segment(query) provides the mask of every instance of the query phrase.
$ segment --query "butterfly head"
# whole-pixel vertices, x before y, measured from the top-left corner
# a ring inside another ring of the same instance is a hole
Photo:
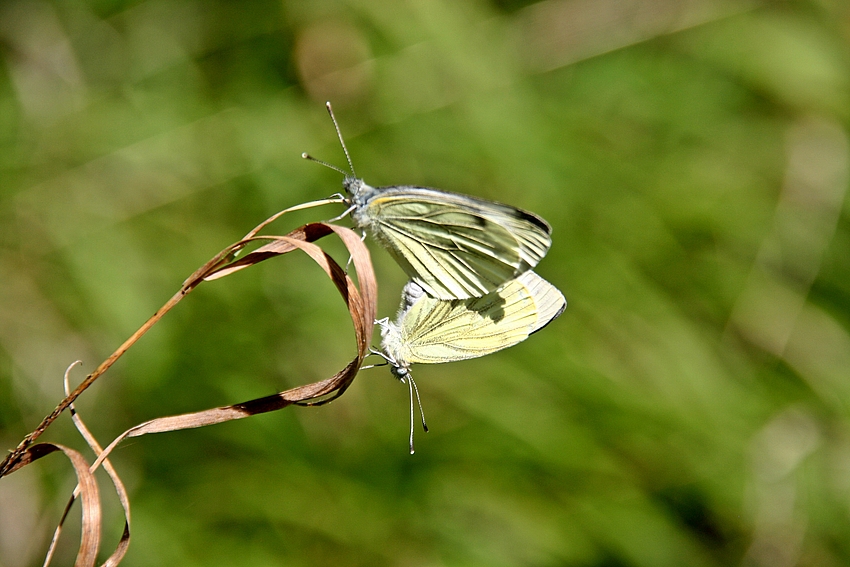
[[[396,364],[391,363],[390,370],[393,376],[403,383],[406,383],[406,379],[410,376],[410,370],[408,366],[395,363]]]
[[[346,174],[343,181],[343,186],[347,194],[352,197],[355,201],[371,189],[362,179]]]

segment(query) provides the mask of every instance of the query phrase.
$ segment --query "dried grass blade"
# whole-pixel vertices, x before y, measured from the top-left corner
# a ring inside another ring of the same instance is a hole
[[[281,240],[287,238],[305,242],[313,242],[332,233],[330,226],[323,223],[311,223],[302,226],[283,236],[251,236],[233,245],[228,249],[231,253],[229,261],[215,263],[213,259],[205,265],[208,269],[201,268],[184,283],[184,287],[188,285],[196,285],[202,280],[209,281],[220,278],[270,258],[293,251],[296,247]],[[271,241],[241,258],[235,259],[235,253],[248,245],[258,241]]]
[[[125,526],[118,544],[115,550],[103,565],[103,567],[113,567],[119,564],[129,547],[130,539],[130,526],[131,520],[129,498],[124,485],[116,471],[109,460],[104,458],[102,464],[112,482],[125,516]],[[77,412],[73,403],[68,406],[74,425],[97,457],[102,454],[103,449]],[[66,518],[73,504],[80,493],[80,486],[78,485],[71,496],[54,534],[54,542],[58,540],[59,534]],[[82,361],[77,361],[66,369],[63,381],[66,396],[70,393],[69,376],[71,369]],[[93,474],[97,467],[93,464],[90,470]],[[53,552],[49,551],[48,556]]]
[[[335,201],[326,199],[312,204],[299,205],[272,216],[250,232],[246,238],[224,249],[185,280],[179,291],[88,376],[82,382],[74,391],[58,404],[56,408],[0,462],[0,478],[20,468],[26,451],[69,405],[97,379],[155,324],[201,282],[207,279],[215,279],[266,259],[295,249],[291,242],[277,245],[275,250],[257,251],[240,260],[235,259],[239,251],[257,240],[281,240],[274,237],[255,237],[257,232],[286,212]],[[367,290],[368,301],[365,312],[357,302],[359,295],[348,293],[349,283],[341,286],[337,278],[331,275],[340,290],[347,290],[344,295],[355,323],[358,345],[358,358],[362,362],[371,339],[371,327],[376,306],[373,302],[376,297],[376,287],[370,284]],[[324,223],[309,223],[289,233],[288,238],[304,242],[312,242],[335,231],[339,234],[351,230]],[[374,283],[374,276],[367,252],[361,245],[362,253],[356,254],[359,261],[355,263],[359,279]],[[347,248],[352,251],[352,245],[346,243]],[[347,242],[350,238],[346,235],[343,239]],[[367,321],[360,323],[364,316]]]
[[[206,426],[277,410],[292,404],[307,402],[335,393],[339,396],[352,382],[369,351],[375,314],[377,307],[377,284],[369,254],[359,235],[347,228],[320,223],[315,223],[282,237],[273,237],[273,241],[234,262],[246,267],[274,256],[301,249],[317,262],[336,285],[347,305],[353,322],[357,339],[357,356],[344,368],[328,379],[294,388],[277,394],[232,405],[191,413],[159,418],[143,423],[124,432],[109,444],[99,455],[93,466],[95,470],[124,439],[152,433],[158,433]],[[351,254],[362,293],[337,262],[318,246],[306,240],[313,238],[320,238],[332,232],[338,234]]]
[[[13,472],[37,460],[57,451],[62,451],[71,462],[74,468],[78,481],[82,511],[81,534],[81,544],[75,562],[75,567],[89,567],[95,564],[100,542],[102,517],[99,492],[93,473],[84,457],[77,451],[59,444],[49,443],[42,443],[32,446],[25,450],[20,458],[9,471]],[[51,544],[44,565],[48,565],[56,545],[57,534]]]
[[[338,225],[328,224],[327,226],[337,234],[348,250],[357,275],[362,302],[363,312],[357,315],[364,321],[364,333],[358,337],[360,351],[364,357],[368,355],[372,340],[372,336],[377,312],[377,297],[378,289],[370,254],[360,235],[350,229]]]

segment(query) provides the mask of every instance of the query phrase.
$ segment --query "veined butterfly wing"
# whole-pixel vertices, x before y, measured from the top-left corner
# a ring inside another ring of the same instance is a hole
[[[405,186],[373,188],[358,179],[349,178],[344,185],[352,196],[352,217],[358,227],[365,228],[389,251],[405,272],[431,296],[440,299],[466,299],[485,295],[535,266],[546,253],[551,243],[551,228],[544,220],[531,213],[493,201],[426,188]]]
[[[414,392],[418,401],[419,393],[409,369],[412,363],[440,363],[467,359],[486,355],[519,343],[561,314],[566,306],[566,301],[560,291],[530,270],[495,291],[481,297],[464,300],[440,300],[426,294],[424,289],[414,281],[408,282],[403,291],[401,307],[394,323],[385,319],[381,321],[383,355],[391,365],[392,374],[408,385],[410,397],[410,427],[409,450],[414,453]],[[427,431],[422,405],[419,401],[423,427]]]
[[[356,176],[352,162],[330,104],[326,104],[352,174],[306,154],[302,155],[345,175],[343,185],[349,197],[343,199],[356,225],[370,232],[391,254],[411,279],[433,297],[445,300],[480,297],[494,291],[510,280],[535,267],[551,246],[551,228],[541,217],[511,206],[479,198],[427,188],[408,186],[371,187]]]
[[[479,298],[464,300],[440,300],[423,294],[401,311],[396,321],[384,323],[382,330],[382,345],[388,358],[401,368],[406,369],[413,363],[440,363],[480,357],[517,344],[561,314],[566,306],[566,301],[560,291],[532,271],[528,271],[496,291]]]

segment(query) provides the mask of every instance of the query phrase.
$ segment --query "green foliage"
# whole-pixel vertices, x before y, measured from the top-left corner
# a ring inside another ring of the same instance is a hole
[[[600,566],[840,565],[850,563],[850,221],[845,197],[850,161],[847,127],[850,107],[850,12],[842,2],[654,1],[397,1],[19,1],[0,4],[0,440],[11,449],[62,398],[62,371],[80,357],[88,373],[155,311],[199,265],[275,211],[342,190],[340,175],[299,159],[303,151],[341,166],[344,160],[323,103],[331,99],[359,175],[372,185],[417,184],[487,197],[537,212],[553,225],[553,247],[536,271],[563,291],[570,305],[562,317],[521,345],[478,360],[414,369],[432,433],[417,432],[417,454],[407,455],[407,390],[384,369],[365,370],[342,398],[323,408],[296,408],[210,428],[139,438],[112,456],[130,491],[135,529],[126,565],[557,565]],[[243,401],[327,377],[353,357],[355,349],[345,306],[318,267],[293,254],[198,288],[80,399],[78,408],[101,442],[146,419]],[[36,565],[69,488],[70,467],[34,465],[0,481],[0,566]],[[372,245],[381,290],[380,315],[393,315],[404,277],[382,249]],[[275,233],[341,213],[328,206],[272,226]],[[51,440],[82,447],[66,419],[49,430]],[[109,501],[107,549],[120,533],[120,511]],[[74,537],[67,537],[59,558],[70,564]]]

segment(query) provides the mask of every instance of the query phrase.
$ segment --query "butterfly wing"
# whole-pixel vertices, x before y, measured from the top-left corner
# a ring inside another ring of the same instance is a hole
[[[528,271],[516,279],[525,286],[529,291],[534,300],[537,315],[537,319],[535,323],[532,327],[529,334],[532,334],[542,329],[553,320],[562,314],[566,307],[567,303],[562,293],[554,286],[532,271]]]
[[[392,346],[397,359],[406,363],[439,363],[480,357],[517,344],[560,314],[565,306],[565,300],[556,288],[529,270],[518,279],[512,280],[498,291],[479,298],[447,301],[424,296],[414,303],[407,311],[402,313],[397,323],[398,337]]]
[[[357,225],[366,228],[391,254],[411,278],[424,288],[429,295],[441,299],[467,299],[484,295],[535,266],[546,253],[551,243],[551,229],[543,220],[531,213],[492,201],[425,188],[403,186],[371,189],[369,195],[352,214]]]

